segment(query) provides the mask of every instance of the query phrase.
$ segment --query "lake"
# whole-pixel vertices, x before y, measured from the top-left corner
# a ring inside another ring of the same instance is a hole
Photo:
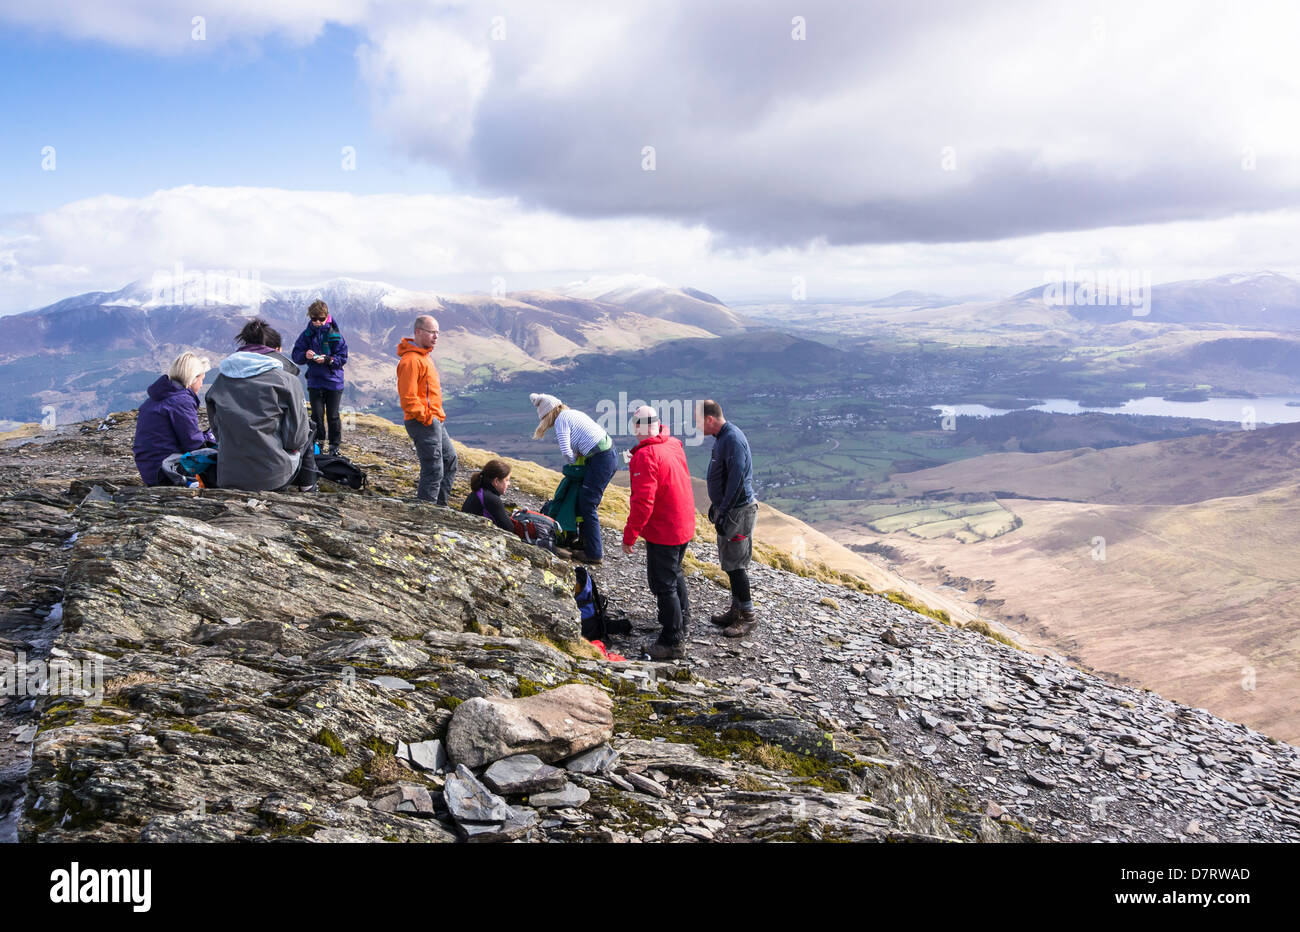
[[[1253,408],[1255,423],[1263,424],[1300,422],[1300,398],[1292,396],[1263,396],[1251,399],[1235,398],[1211,398],[1205,401],[1187,402],[1171,402],[1157,396],[1150,396],[1131,400],[1118,407],[1085,407],[1070,399],[1047,399],[1044,403],[1023,409],[1067,414],[1092,413],[1146,415],[1207,419],[1217,421],[1239,423],[1246,417],[1246,408]],[[1011,409],[999,409],[977,404],[950,405],[957,416],[992,417],[1010,413]],[[946,406],[933,405],[934,410],[940,410]]]

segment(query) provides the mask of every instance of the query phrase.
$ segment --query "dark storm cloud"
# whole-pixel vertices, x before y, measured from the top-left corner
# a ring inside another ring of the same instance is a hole
[[[1241,169],[1244,138],[1231,119],[1234,101],[1205,75],[1192,53],[1164,47],[1162,28],[1112,13],[1107,21],[1068,4],[1045,16],[1041,3],[747,3],[630,6],[618,36],[558,59],[542,38],[574,25],[581,12],[510,12],[510,40],[489,44],[492,73],[469,115],[468,144],[455,151],[408,116],[389,127],[414,155],[445,165],[467,184],[580,217],[646,215],[707,224],[724,243],[770,245],[804,243],[821,237],[835,244],[962,241],[1178,219],[1203,219],[1297,203],[1297,186],[1267,164],[1252,172]],[[572,55],[585,56],[577,79],[547,84],[546,68],[575,68]],[[806,20],[807,41],[791,40],[791,18]],[[655,147],[656,171],[642,171],[642,146]],[[943,158],[950,150],[956,166],[945,172]]]

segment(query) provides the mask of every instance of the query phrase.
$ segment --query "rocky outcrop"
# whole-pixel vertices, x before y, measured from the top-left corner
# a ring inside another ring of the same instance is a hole
[[[141,488],[130,479],[130,417],[98,430],[63,429],[21,446],[0,447],[1,650],[98,672],[97,682],[1,703],[0,762],[18,833],[26,841],[387,841],[1030,840],[1057,838],[1300,838],[1294,794],[1296,750],[1207,715],[950,627],[882,599],[766,568],[754,571],[764,625],[739,645],[696,626],[688,662],[609,664],[579,640],[569,565],[458,512],[377,494],[285,495]],[[601,587],[648,629],[649,606],[640,559],[612,558],[601,571]],[[388,477],[406,467],[390,434],[354,431],[347,452],[383,451]],[[720,603],[720,591],[703,576],[691,576],[697,617]]]

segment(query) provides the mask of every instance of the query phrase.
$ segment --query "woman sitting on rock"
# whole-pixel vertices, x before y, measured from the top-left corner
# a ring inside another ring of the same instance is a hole
[[[202,388],[209,361],[191,352],[184,352],[173,361],[166,375],[161,376],[148,387],[148,398],[139,408],[133,448],[135,462],[145,486],[164,484],[158,472],[163,462],[169,455],[189,452],[215,443],[213,435],[200,429],[198,418],[198,393]]]
[[[498,527],[514,533],[514,524],[506,510],[502,498],[509,486],[511,468],[509,464],[499,459],[493,459],[485,463],[482,469],[474,473],[470,479],[471,491],[462,506],[462,512],[490,518]]]

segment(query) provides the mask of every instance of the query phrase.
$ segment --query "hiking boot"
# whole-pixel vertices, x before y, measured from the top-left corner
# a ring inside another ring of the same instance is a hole
[[[643,646],[643,652],[653,660],[660,661],[678,659],[684,659],[686,655],[686,649],[684,641],[674,645],[663,644],[656,641]]]
[[[585,551],[576,551],[571,553],[571,560],[593,566],[600,566],[603,562],[601,558],[588,556]]]
[[[733,602],[725,613],[710,616],[710,623],[719,627],[726,628],[736,623],[739,619],[737,605]]]
[[[328,455],[333,456],[340,456],[340,449],[338,445],[331,445],[329,449]]]
[[[758,624],[753,610],[738,610],[737,620],[723,631],[724,637],[735,638],[746,636],[755,630]]]
[[[574,555],[567,549],[556,546],[556,547],[551,548],[550,552],[561,559],[572,560]]]

